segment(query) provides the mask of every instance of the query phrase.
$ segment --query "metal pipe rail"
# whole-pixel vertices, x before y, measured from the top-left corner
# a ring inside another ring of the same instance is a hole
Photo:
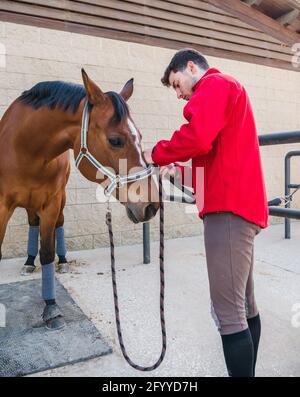
[[[292,184],[291,183],[291,160],[293,157],[300,156],[300,151],[291,151],[286,154],[285,159],[285,196],[287,197],[291,194],[291,189],[298,189],[300,185]],[[285,217],[285,238],[290,240],[291,236],[291,224],[290,217]],[[290,200],[285,206],[286,210],[290,208]],[[290,212],[286,212],[287,214]],[[296,218],[291,218],[294,219]]]
[[[273,133],[269,134],[261,135],[258,137],[260,146],[274,145],[283,144],[287,144],[300,143],[300,130],[295,130],[297,131],[292,131]]]
[[[281,217],[286,218],[288,217],[290,219],[300,220],[300,210],[288,208],[278,207],[269,207],[269,214],[273,216]]]

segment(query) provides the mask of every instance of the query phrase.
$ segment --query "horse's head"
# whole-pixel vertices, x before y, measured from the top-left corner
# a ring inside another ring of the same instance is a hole
[[[89,78],[82,68],[82,75],[88,102],[90,106],[87,140],[87,152],[93,156],[92,161],[80,160],[80,154],[77,158],[77,165],[84,176],[91,180],[97,179],[99,183],[103,182],[101,170],[95,178],[99,164],[112,172],[113,175],[128,176],[147,170],[147,165],[143,156],[141,145],[141,135],[131,117],[126,101],[131,97],[133,90],[133,78],[127,82],[119,94],[112,92],[103,93],[98,85]],[[134,180],[118,187],[112,193],[125,207],[129,218],[136,223],[150,220],[156,213],[159,207],[159,203],[157,187],[153,182],[153,178],[150,176],[145,178]],[[75,157],[80,151],[80,144],[82,154],[87,153],[82,143],[83,136],[74,145]],[[93,164],[94,158],[98,163],[98,167]]]

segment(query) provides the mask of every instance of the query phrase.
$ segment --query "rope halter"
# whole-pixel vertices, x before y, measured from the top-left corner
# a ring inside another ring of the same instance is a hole
[[[82,119],[81,132],[81,145],[79,153],[75,161],[76,166],[79,170],[79,166],[83,158],[87,158],[94,167],[108,177],[112,181],[109,185],[105,187],[104,192],[105,196],[109,198],[114,190],[128,183],[143,179],[148,177],[154,172],[154,167],[150,165],[142,170],[134,173],[122,176],[114,173],[97,161],[93,155],[89,151],[87,145],[87,138],[90,112],[92,105],[86,100],[83,111]]]

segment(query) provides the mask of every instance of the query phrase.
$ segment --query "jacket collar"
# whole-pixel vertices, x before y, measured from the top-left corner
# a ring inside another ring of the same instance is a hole
[[[193,93],[200,85],[203,78],[211,74],[221,73],[218,69],[214,68],[209,68],[211,69],[208,69],[205,73],[199,80],[192,88]]]

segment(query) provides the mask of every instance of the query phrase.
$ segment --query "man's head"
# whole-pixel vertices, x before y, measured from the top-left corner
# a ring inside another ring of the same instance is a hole
[[[209,64],[203,55],[197,51],[193,49],[184,49],[177,52],[173,57],[170,63],[166,69],[161,81],[165,86],[172,86],[176,92],[178,100],[179,99],[189,100],[193,92],[192,88],[209,68]]]

